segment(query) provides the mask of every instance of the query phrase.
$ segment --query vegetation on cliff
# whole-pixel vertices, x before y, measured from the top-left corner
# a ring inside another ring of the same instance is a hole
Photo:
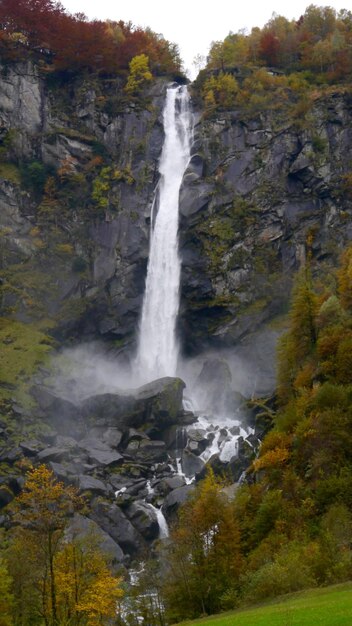
[[[248,35],[243,32],[231,33],[222,41],[217,41],[212,44],[205,69],[201,71],[195,84],[195,90],[201,98],[208,116],[216,110],[232,109],[235,104],[250,114],[259,113],[264,109],[289,109],[291,114],[299,118],[304,108],[308,109],[320,93],[330,85],[350,83],[352,73],[352,13],[347,10],[336,11],[330,7],[321,7],[311,4],[297,20],[290,20],[276,13],[262,29],[254,27]]]

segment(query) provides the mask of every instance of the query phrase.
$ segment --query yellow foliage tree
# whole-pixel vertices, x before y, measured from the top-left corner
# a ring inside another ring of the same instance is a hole
[[[224,109],[232,108],[235,102],[235,98],[239,90],[238,84],[234,76],[228,73],[221,72],[216,76],[211,76],[205,81],[202,92],[202,96],[208,110],[217,108]]]
[[[120,587],[120,579],[113,576],[108,566],[106,558],[99,549],[93,533],[82,539],[76,540],[64,545],[56,557],[55,564],[58,593],[57,599],[59,619],[59,623],[79,624],[83,626],[97,626],[102,624],[107,620],[116,616],[118,600],[122,597],[122,591]]]
[[[124,89],[128,95],[133,96],[137,95],[140,91],[146,84],[152,80],[152,75],[149,69],[149,59],[147,55],[141,53],[141,55],[134,56],[129,65],[130,72],[128,78],[127,83]]]

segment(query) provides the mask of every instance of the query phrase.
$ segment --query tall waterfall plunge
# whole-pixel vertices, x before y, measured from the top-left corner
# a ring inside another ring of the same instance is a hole
[[[153,216],[146,284],[140,325],[138,350],[136,360],[136,374],[141,381],[146,382],[164,376],[174,376],[176,372],[178,353],[178,344],[176,334],[176,323],[179,305],[179,290],[181,265],[178,250],[178,224],[179,192],[184,172],[189,160],[193,126],[187,87],[170,87],[167,91],[166,101],[163,113],[163,121],[165,136],[159,167],[161,177],[153,207],[158,209],[153,227]]]

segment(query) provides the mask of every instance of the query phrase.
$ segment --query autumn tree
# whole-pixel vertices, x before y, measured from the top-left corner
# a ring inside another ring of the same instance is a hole
[[[74,538],[70,541],[63,544],[55,559],[55,566],[57,586],[57,602],[59,623],[86,626],[97,626],[116,616],[118,600],[122,597],[122,591],[120,585],[121,580],[113,576],[109,568],[106,556],[100,551],[96,536],[93,531],[85,536]]]
[[[73,626],[95,626],[104,624],[116,615],[117,602],[121,595],[120,580],[111,573],[107,556],[100,550],[97,538],[93,532],[84,534],[73,530],[75,526],[70,524],[74,512],[82,509],[84,505],[75,488],[67,486],[57,480],[49,469],[43,465],[29,471],[23,491],[16,499],[13,508],[13,515],[16,526],[9,534],[9,546],[5,553],[13,581],[15,623],[19,626],[25,626],[44,622],[46,626],[55,626],[66,624]]]
[[[205,80],[202,92],[202,96],[207,110],[210,112],[218,108],[222,110],[230,108],[234,106],[236,94],[238,93],[238,84],[234,76],[228,73],[221,72],[216,76],[212,76]]]
[[[141,54],[134,57],[131,61],[129,67],[130,67],[130,71],[125,89],[126,93],[131,96],[138,95],[142,87],[152,80],[152,75],[149,69],[149,59],[145,54]]]
[[[17,529],[14,538],[17,549],[22,545],[28,552],[29,559],[35,555],[41,565],[39,579],[42,596],[42,610],[48,625],[58,625],[57,603],[57,586],[54,563],[68,522],[68,516],[83,506],[83,502],[73,487],[67,487],[62,483],[56,480],[53,473],[46,466],[42,465],[29,471],[23,490],[14,503],[14,520],[17,525]]]
[[[231,506],[213,474],[209,472],[207,476],[198,486],[189,500],[181,510],[178,523],[171,536],[171,542],[167,554],[169,566],[166,576],[165,592],[167,608],[172,619],[182,619],[206,613],[213,613],[221,609],[223,595],[235,597],[237,585],[242,566],[242,559],[240,551],[240,539],[238,525]]]

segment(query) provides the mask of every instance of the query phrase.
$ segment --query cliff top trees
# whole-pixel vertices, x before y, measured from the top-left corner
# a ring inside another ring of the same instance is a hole
[[[119,22],[88,21],[83,14],[69,15],[60,3],[54,0],[3,0],[0,4],[0,45],[4,48],[8,45],[14,59],[21,58],[24,45],[28,53],[32,50],[45,53],[49,68],[72,73],[83,69],[107,74],[127,70],[129,63],[134,56],[147,53],[151,61],[151,68],[160,74],[180,72],[181,63],[177,47],[150,30],[134,27],[131,23]],[[6,58],[11,59],[10,51]]]
[[[235,34],[231,33],[222,41],[215,42],[210,49],[207,68],[223,70],[237,66],[244,66],[251,67],[260,65],[275,66],[286,72],[310,70],[316,74],[324,74],[318,79],[331,81],[345,79],[351,76],[352,68],[352,15],[350,11],[343,10],[337,13],[332,7],[321,7],[311,4],[297,21],[289,20],[275,13],[262,29],[254,28],[248,35],[241,32]]]

